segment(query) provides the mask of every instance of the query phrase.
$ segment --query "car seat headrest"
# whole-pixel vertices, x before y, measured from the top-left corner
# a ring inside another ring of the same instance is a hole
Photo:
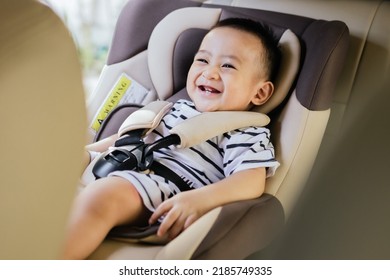
[[[190,7],[176,10],[167,15],[155,28],[151,35],[148,46],[148,63],[151,79],[158,95],[161,100],[167,100],[172,94],[181,89],[177,85],[184,87],[187,73],[197,48],[200,44],[204,34],[219,21],[223,17],[227,17],[221,8]],[[267,103],[261,106],[257,106],[252,110],[264,113],[269,113],[283,101],[290,91],[293,84],[300,65],[300,46],[299,41],[295,34],[289,29],[282,29],[267,23],[271,29],[278,31],[279,39],[279,43],[282,53],[282,57],[281,66],[275,82],[275,91],[273,95]],[[229,17],[238,16],[229,12]],[[255,21],[260,19],[253,18]],[[177,67],[179,71],[175,70]]]
[[[275,90],[273,94],[269,100],[264,104],[259,106],[255,106],[252,110],[264,113],[268,113],[278,106],[287,96],[293,84],[299,69],[300,61],[300,46],[299,41],[295,34],[291,30],[287,29],[283,34],[279,41],[279,46],[281,50],[282,54],[282,58],[279,71],[276,78],[275,83],[274,81]]]
[[[153,84],[160,99],[164,100],[170,97],[173,92],[173,79],[172,75],[173,63],[173,53],[175,44],[180,34],[190,28],[199,28],[208,30],[218,22],[221,13],[221,9],[188,7],[188,8],[179,9],[172,12],[157,24],[153,31],[149,40],[148,49],[148,64],[149,70]]]

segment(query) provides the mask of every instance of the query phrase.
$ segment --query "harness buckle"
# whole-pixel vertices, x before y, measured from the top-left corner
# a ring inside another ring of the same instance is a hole
[[[122,147],[117,147],[102,154],[95,164],[92,170],[94,176],[98,179],[106,176],[110,173],[118,170],[133,170],[137,169],[139,159],[143,156],[139,154],[142,152],[142,144],[129,149],[129,147],[126,148]]]
[[[149,145],[144,143],[141,137],[143,130],[138,130],[120,139],[115,143],[115,147],[102,154],[101,156],[92,169],[94,176],[98,179],[106,176],[112,172],[122,170],[129,170],[144,171],[149,169],[153,161],[153,153],[147,149]]]

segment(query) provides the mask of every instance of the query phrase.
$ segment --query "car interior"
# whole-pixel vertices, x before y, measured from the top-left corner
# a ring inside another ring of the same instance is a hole
[[[281,164],[276,174],[267,180],[265,193],[257,199],[232,203],[212,210],[171,241],[156,237],[154,228],[143,231],[122,227],[116,229],[88,259],[279,259],[344,258],[387,258],[390,247],[385,238],[390,230],[386,217],[388,191],[384,184],[389,151],[387,127],[390,36],[388,20],[390,13],[390,1],[347,0],[343,1],[267,0],[218,0],[202,1],[180,0],[129,0],[118,18],[110,49],[96,87],[91,96],[85,101],[77,50],[66,27],[50,8],[35,0],[4,1],[0,10],[1,88],[1,119],[6,120],[0,145],[2,155],[0,196],[2,233],[0,259],[58,259],[72,201],[78,190],[83,146],[116,133],[125,119],[133,112],[155,100],[173,101],[188,97],[185,88],[186,74],[203,36],[219,20],[232,17],[246,17],[268,24],[278,38],[283,56],[276,83],[276,91],[269,103],[253,110],[268,115],[277,159]],[[131,100],[109,108],[107,103],[120,88],[122,81],[130,81],[136,96]],[[358,227],[362,221],[353,219],[360,211],[377,238]],[[354,230],[372,241],[361,250],[357,250],[358,236],[353,240]],[[376,146],[363,154],[361,145]],[[211,126],[198,131],[204,135],[213,130]],[[364,201],[372,203],[378,207],[365,207]],[[372,137],[361,137],[369,130]],[[367,188],[375,188],[372,195]]]

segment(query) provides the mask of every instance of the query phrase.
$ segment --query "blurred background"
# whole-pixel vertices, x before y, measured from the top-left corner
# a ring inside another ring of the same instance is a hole
[[[65,1],[61,0],[40,0],[44,3],[52,8],[61,18],[69,29],[77,47],[82,65],[84,81],[85,91],[87,95],[91,93],[95,86],[101,71],[104,65],[114,30],[116,21],[121,10],[128,0],[69,0]]]

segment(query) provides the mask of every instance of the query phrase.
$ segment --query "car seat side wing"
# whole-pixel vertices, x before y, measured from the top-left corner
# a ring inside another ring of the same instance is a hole
[[[209,29],[218,22],[221,13],[221,9],[211,8],[206,8],[190,7],[174,11],[167,16],[156,26],[151,35],[148,46],[148,62],[150,75],[158,96],[161,100],[165,100],[172,95],[173,89],[172,71],[173,52],[174,46],[179,35],[185,30],[189,28],[198,28]],[[198,19],[202,17],[202,21]]]

